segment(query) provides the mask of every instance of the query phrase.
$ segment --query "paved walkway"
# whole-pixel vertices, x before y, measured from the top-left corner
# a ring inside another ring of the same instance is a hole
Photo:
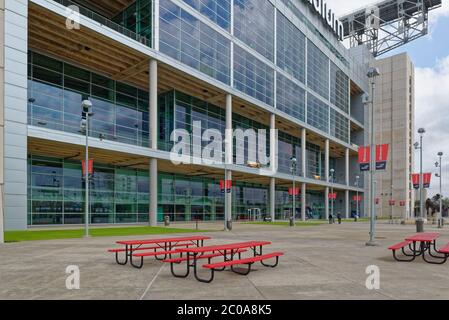
[[[245,278],[229,272],[218,273],[213,284],[202,284],[192,278],[178,279],[172,277],[168,266],[149,258],[142,270],[116,265],[113,256],[105,251],[113,245],[115,238],[101,238],[17,243],[0,245],[0,299],[198,299],[429,299],[449,299],[449,264],[438,266],[426,264],[419,259],[411,264],[401,264],[394,262],[387,247],[414,233],[414,226],[380,224],[377,231],[379,247],[368,248],[363,244],[367,241],[368,223],[348,223],[343,225],[326,225],[291,229],[286,227],[250,225],[235,225],[232,233],[214,232],[210,234],[213,238],[210,244],[252,240],[268,240],[273,242],[272,250],[286,252],[277,269],[267,269],[257,266],[255,271]],[[365,271],[368,265],[377,265],[381,272],[381,291],[367,291],[365,284],[367,277]],[[69,265],[78,265],[81,273],[81,290],[67,290],[65,269]],[[441,244],[449,242],[449,229],[442,231]],[[428,231],[437,230],[427,226]]]

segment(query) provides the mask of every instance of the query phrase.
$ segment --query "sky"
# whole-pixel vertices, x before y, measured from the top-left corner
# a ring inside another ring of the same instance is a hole
[[[385,56],[405,52],[409,54],[415,66],[415,92],[416,96],[415,123],[416,129],[423,127],[427,131],[424,137],[423,147],[424,159],[423,163],[424,171],[436,173],[435,163],[438,159],[438,152],[444,152],[443,163],[443,195],[449,197],[449,0],[442,0],[442,7],[430,12],[429,34],[426,36],[393,51]],[[339,15],[344,15],[361,8],[374,4],[379,1],[367,0],[327,0],[330,7]],[[433,175],[430,196],[439,193],[439,179]],[[415,164],[416,172],[419,172],[419,151],[415,155]],[[418,136],[416,132],[416,141],[418,141]]]

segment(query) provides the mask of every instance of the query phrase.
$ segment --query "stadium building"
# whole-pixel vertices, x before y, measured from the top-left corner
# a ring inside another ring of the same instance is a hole
[[[349,218],[355,211],[354,196],[358,193],[364,198],[364,177],[360,174],[357,155],[359,146],[366,144],[367,111],[364,105],[364,95],[368,93],[369,81],[366,74],[373,57],[364,46],[348,49],[341,43],[342,27],[330,8],[317,10],[316,2],[293,0],[29,0],[4,1],[2,38],[4,49],[1,70],[3,80],[1,115],[1,135],[4,146],[3,202],[5,230],[19,230],[41,226],[82,225],[85,221],[85,186],[81,162],[85,157],[86,138],[80,125],[85,117],[81,101],[89,99],[93,105],[89,126],[89,157],[94,160],[94,173],[90,181],[90,223],[95,225],[110,224],[156,224],[168,216],[175,222],[191,221],[242,220],[253,218],[287,219],[293,211],[292,182],[300,189],[294,210],[297,219],[326,219],[331,212]],[[267,142],[273,141],[273,130],[277,130],[278,143],[268,143],[266,156],[270,159],[267,169],[245,158],[245,164],[236,164],[237,146],[247,146],[252,141],[235,137],[223,148],[225,164],[209,164],[197,163],[176,165],[171,161],[172,133],[181,129],[194,133],[200,123],[200,132],[213,128],[225,134],[230,130],[267,129]],[[232,193],[223,193],[219,185],[226,175],[232,182]],[[335,202],[328,201],[329,193],[336,193]]]

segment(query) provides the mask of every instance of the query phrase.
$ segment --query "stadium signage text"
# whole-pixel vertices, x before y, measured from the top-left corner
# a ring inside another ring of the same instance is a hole
[[[335,14],[332,9],[331,10],[325,0],[306,0],[316,11],[329,26],[333,31],[340,41],[343,41],[344,30],[342,22],[336,18]]]

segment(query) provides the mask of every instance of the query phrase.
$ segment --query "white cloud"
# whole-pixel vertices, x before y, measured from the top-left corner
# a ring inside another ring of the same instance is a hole
[[[424,162],[423,166],[426,172],[436,172],[435,162],[437,161],[437,153],[441,151],[445,153],[446,160],[443,165],[443,192],[447,195],[449,191],[449,153],[449,72],[449,56],[437,62],[436,66],[432,68],[416,68],[416,115],[415,120],[416,128],[425,127],[427,131],[423,142],[424,150]],[[431,194],[435,194],[439,192],[439,182],[434,175]],[[418,171],[419,166],[419,154],[417,153],[415,166]]]

